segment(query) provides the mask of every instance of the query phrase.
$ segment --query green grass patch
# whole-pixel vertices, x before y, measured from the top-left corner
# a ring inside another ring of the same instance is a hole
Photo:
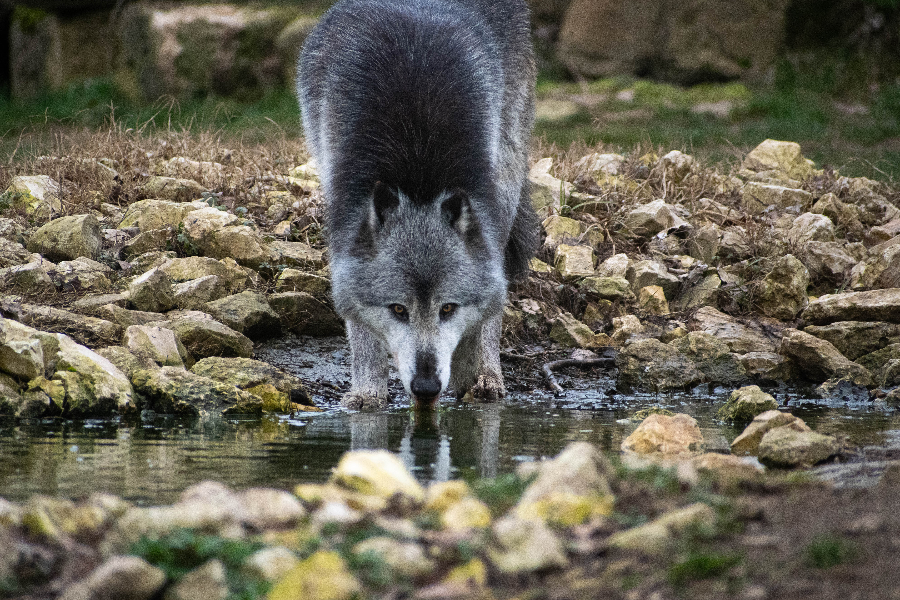
[[[168,579],[176,581],[188,573],[212,559],[219,559],[225,566],[229,588],[228,600],[251,600],[262,597],[268,592],[269,583],[249,577],[240,571],[244,561],[257,551],[263,548],[263,544],[241,540],[231,540],[211,535],[201,534],[189,529],[179,529],[159,539],[143,538],[131,547],[130,554],[142,557],[150,563],[163,570]]]
[[[743,559],[739,554],[695,551],[690,553],[684,558],[670,567],[667,574],[669,582],[676,588],[686,586],[689,582],[725,576],[732,569],[742,563]]]
[[[502,516],[518,502],[531,480],[521,478],[515,474],[504,474],[492,479],[481,479],[469,482],[475,496],[486,504],[494,517]]]
[[[852,541],[834,534],[825,534],[816,537],[805,549],[806,562],[810,566],[820,569],[827,569],[838,565],[856,560],[859,556],[859,547]]]

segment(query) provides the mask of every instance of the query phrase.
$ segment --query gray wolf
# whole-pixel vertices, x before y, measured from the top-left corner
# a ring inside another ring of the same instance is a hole
[[[523,0],[341,0],[324,15],[303,46],[298,69],[298,92],[307,144],[317,163],[327,205],[326,221],[335,308],[345,321],[352,354],[352,387],[342,403],[352,408],[381,407],[387,402],[388,363],[391,356],[404,385],[418,405],[431,406],[449,385],[460,397],[470,390],[477,398],[496,399],[505,394],[499,355],[502,311],[509,282],[526,271],[537,242],[537,222],[528,194],[527,158],[534,111],[534,63],[527,8]]]

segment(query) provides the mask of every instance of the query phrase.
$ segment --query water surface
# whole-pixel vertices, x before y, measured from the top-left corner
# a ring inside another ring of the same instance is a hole
[[[715,412],[726,401],[729,390],[700,387],[690,393],[671,395],[621,395],[614,392],[614,381],[603,371],[582,372],[572,368],[559,377],[570,389],[562,399],[545,392],[531,366],[511,365],[506,376],[514,392],[501,404],[464,404],[447,397],[436,413],[417,415],[405,407],[396,380],[392,387],[400,400],[388,410],[369,413],[343,411],[337,404],[340,389],[347,387],[349,354],[340,339],[320,340],[291,338],[260,348],[259,356],[304,378],[324,412],[258,419],[182,420],[146,413],[139,421],[103,420],[73,421],[53,419],[31,422],[0,421],[0,496],[20,501],[35,493],[77,498],[98,491],[113,493],[140,504],[171,503],[186,486],[207,479],[216,479],[236,488],[263,486],[290,489],[299,482],[320,482],[326,480],[342,454],[349,449],[384,448],[397,453],[422,483],[461,477],[491,477],[514,471],[520,463],[554,456],[571,441],[586,440],[614,453],[638,424],[626,420],[635,411],[655,404],[697,418],[708,450],[724,452],[739,430],[715,421]],[[880,461],[891,451],[900,452],[900,412],[868,401],[815,400],[786,390],[772,390],[780,402],[818,431],[841,436],[862,460]]]

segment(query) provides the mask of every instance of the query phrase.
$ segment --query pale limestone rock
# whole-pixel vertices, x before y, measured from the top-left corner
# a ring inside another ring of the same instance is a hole
[[[423,547],[419,543],[408,541],[400,541],[387,536],[379,536],[370,538],[358,543],[352,548],[351,553],[356,556],[373,555],[378,557],[388,568],[392,579],[412,579],[427,575],[435,569],[436,565],[434,561],[428,557]]]
[[[167,328],[136,325],[127,328],[123,339],[123,345],[131,352],[137,356],[149,359],[161,366],[184,367],[189,355],[175,333]]]
[[[789,358],[806,377],[815,382],[822,382],[831,378],[848,378],[858,385],[870,385],[872,381],[871,375],[867,369],[851,361],[841,354],[831,343],[795,329],[784,329],[779,353]]]
[[[12,206],[23,207],[29,215],[34,215],[40,218],[47,218],[62,211],[62,207],[60,199],[60,187],[58,182],[46,175],[35,175],[31,176],[19,176],[13,177],[6,191],[16,199]]]
[[[163,571],[137,556],[112,556],[85,578],[68,587],[59,600],[149,600],[157,595],[166,582],[166,576]]]
[[[645,454],[675,455],[696,452],[700,450],[703,444],[703,438],[696,420],[686,414],[678,414],[671,416],[655,414],[649,416],[639,425],[637,429],[622,442],[622,451]]]
[[[777,209],[781,209],[799,206],[802,209],[812,204],[813,198],[812,194],[804,190],[786,187],[779,185],[767,184],[755,182],[747,182],[742,189],[742,204],[746,211],[753,215],[761,213],[772,205]]]
[[[39,253],[50,261],[72,260],[82,257],[96,259],[99,255],[102,245],[102,239],[100,223],[92,214],[62,217],[51,221],[40,228],[29,238],[27,246],[30,251]]]
[[[627,272],[630,261],[627,254],[621,253],[613,256],[602,262],[597,268],[596,273],[598,277],[625,277]]]
[[[178,202],[156,199],[148,199],[139,201],[129,205],[127,210],[118,225],[119,229],[137,226],[142,232],[147,231],[170,228],[174,230],[181,224],[187,214],[193,211],[210,207],[203,201],[183,202]]]
[[[717,411],[717,417],[725,421],[739,423],[752,421],[758,414],[777,409],[777,403],[771,395],[762,391],[758,386],[753,385],[740,388],[732,392],[727,402]]]
[[[807,212],[800,215],[794,219],[790,228],[787,233],[787,240],[791,243],[797,246],[802,246],[811,241],[828,242],[833,242],[835,238],[834,226],[831,220],[825,215]]]
[[[742,164],[742,168],[757,172],[761,171],[774,170],[782,173],[794,179],[803,180],[813,175],[814,171],[813,167],[808,160],[803,157],[800,145],[794,142],[790,142],[767,139],[760,144],[746,156]]]
[[[685,225],[685,221],[679,217],[674,207],[666,203],[665,200],[659,199],[637,207],[625,215],[623,226],[626,233],[641,237],[649,237],[668,229]]]
[[[292,551],[282,546],[262,548],[245,560],[241,568],[243,573],[270,583],[274,583],[278,581],[298,565],[300,561]]]
[[[737,455],[757,455],[759,444],[766,432],[777,427],[787,426],[799,431],[810,431],[809,427],[799,418],[793,415],[775,410],[769,410],[755,416],[753,420],[731,444],[731,451]]]
[[[663,288],[657,285],[650,285],[642,288],[638,291],[637,298],[637,303],[640,308],[654,315],[666,315],[670,313],[669,306]]]
[[[577,243],[582,233],[582,223],[577,220],[557,215],[552,215],[544,220],[541,225],[546,233],[545,245],[552,247],[556,246],[562,242],[573,242]]]
[[[359,583],[350,571],[339,554],[333,551],[318,551],[300,563],[283,577],[269,592],[268,600],[295,600],[299,599],[320,600],[351,600],[359,595],[362,590]]]
[[[755,299],[758,307],[765,315],[782,320],[791,320],[808,305],[807,289],[809,285],[809,273],[805,266],[792,255],[788,254],[777,260],[771,271],[764,279]]]
[[[773,467],[789,467],[811,466],[827,459],[839,451],[840,445],[834,437],[820,434],[810,431],[799,431],[789,426],[783,426],[774,428],[766,432],[759,444],[758,457],[763,464]]]
[[[893,288],[858,292],[848,292],[830,295],[824,295],[809,304],[802,316],[805,321],[819,325],[829,324],[838,321],[882,321],[896,323],[900,323],[900,288]]]
[[[608,481],[612,468],[597,448],[586,442],[576,442],[568,445],[556,458],[540,463],[537,477],[528,486],[513,511],[515,515],[523,519],[534,519],[559,527],[570,527],[592,520],[605,517],[611,513],[614,502],[613,494]]]
[[[585,277],[578,285],[579,289],[587,294],[591,297],[614,301],[628,301],[632,300],[636,297],[632,291],[630,283],[623,276],[595,277]]]
[[[153,268],[136,279],[129,285],[129,303],[138,310],[149,312],[166,312],[175,306],[173,295],[172,282],[168,275],[159,268]]]
[[[615,317],[613,320],[613,331],[612,340],[618,344],[623,344],[627,342],[635,336],[644,332],[645,328],[638,318],[633,315],[626,315],[621,317]]]
[[[592,248],[588,246],[573,246],[565,244],[559,244],[556,249],[555,258],[555,267],[562,277],[568,278],[592,276],[594,273],[594,253]]]
[[[547,525],[540,521],[520,519],[514,516],[505,516],[494,523],[493,532],[496,545],[488,549],[488,555],[494,565],[501,573],[512,574],[522,574],[567,566],[568,562],[561,541]]]
[[[225,565],[219,559],[212,559],[203,565],[187,573],[166,590],[163,600],[225,600],[229,594],[229,589]]]
[[[421,486],[412,476],[396,455],[384,450],[361,450],[344,453],[330,479],[338,485],[365,495],[381,499],[386,503],[393,495],[399,495],[418,503],[424,502],[425,493]]]

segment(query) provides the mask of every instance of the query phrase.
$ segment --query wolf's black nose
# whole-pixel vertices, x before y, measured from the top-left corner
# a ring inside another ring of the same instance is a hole
[[[410,384],[410,389],[413,395],[419,398],[426,399],[432,399],[438,396],[441,391],[441,384],[439,379],[436,375],[424,376],[417,375],[412,380]]]

